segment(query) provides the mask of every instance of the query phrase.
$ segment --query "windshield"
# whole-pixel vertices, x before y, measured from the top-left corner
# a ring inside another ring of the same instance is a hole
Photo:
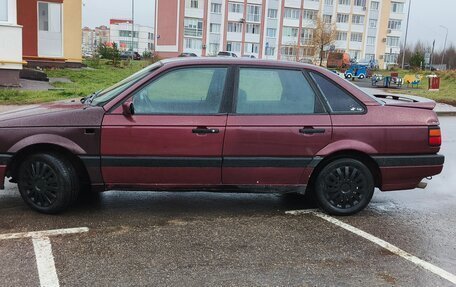
[[[132,85],[140,80],[146,76],[152,71],[162,66],[161,61],[156,63],[152,64],[121,81],[108,88],[97,93],[95,95],[89,104],[94,105],[101,106],[108,102],[115,97],[124,91]]]

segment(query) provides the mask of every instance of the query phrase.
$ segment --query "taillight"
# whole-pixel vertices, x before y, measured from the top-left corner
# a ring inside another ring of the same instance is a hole
[[[434,126],[429,128],[429,132],[428,136],[429,140],[429,145],[434,146],[440,146],[441,144],[441,132],[440,127],[436,126]]]

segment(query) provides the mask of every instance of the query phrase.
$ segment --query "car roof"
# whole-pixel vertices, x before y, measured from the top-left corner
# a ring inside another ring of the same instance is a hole
[[[161,63],[166,66],[175,66],[198,65],[240,65],[263,66],[270,67],[293,68],[299,68],[297,69],[307,68],[325,70],[325,69],[313,65],[291,61],[277,60],[271,60],[241,57],[237,58],[231,57],[202,57],[200,58],[170,58],[162,60],[161,59]]]

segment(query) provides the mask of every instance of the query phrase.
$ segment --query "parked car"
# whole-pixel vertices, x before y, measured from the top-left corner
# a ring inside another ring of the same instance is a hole
[[[182,53],[177,57],[198,57],[195,53],[185,52],[183,53]]]
[[[120,57],[123,60],[132,59],[133,57],[133,60],[141,60],[141,56],[138,52],[128,51],[124,51],[126,52],[121,52]]]
[[[236,53],[227,51],[221,51],[219,52],[218,52],[217,56],[220,57],[238,57]]]
[[[83,191],[126,190],[179,190],[247,192],[298,192],[313,196],[321,208],[330,214],[347,215],[359,212],[370,202],[375,186],[384,191],[424,187],[421,179],[441,173],[445,156],[440,155],[441,135],[434,102],[430,100],[412,100],[398,96],[371,96],[322,67],[291,62],[212,58],[190,58],[159,61],[115,85],[76,102],[57,102],[0,114],[0,187],[4,188],[4,176],[17,183],[21,196],[31,208],[44,213],[56,213],[67,209]]]
[[[257,58],[254,56],[256,55],[246,54],[241,57],[246,58],[254,58],[252,59]]]
[[[302,58],[298,61],[301,63],[309,64],[313,64],[313,61],[309,59],[305,58]]]

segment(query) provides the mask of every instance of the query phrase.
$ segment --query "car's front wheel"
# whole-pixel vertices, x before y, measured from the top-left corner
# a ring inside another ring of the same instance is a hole
[[[364,79],[365,75],[364,77],[364,74],[360,74],[358,78],[360,79]]]
[[[314,192],[315,199],[320,207],[329,214],[340,215],[349,215],[354,214],[364,209],[370,201],[373,195],[375,186],[373,176],[369,168],[360,161],[348,158],[334,160],[322,168],[316,178]]]
[[[19,167],[18,174],[18,187],[21,195],[25,202],[34,210],[44,213],[52,214],[60,212],[69,207],[77,198],[79,190],[79,180],[75,169],[71,163],[63,157],[55,154],[40,153],[31,155],[24,160]]]

